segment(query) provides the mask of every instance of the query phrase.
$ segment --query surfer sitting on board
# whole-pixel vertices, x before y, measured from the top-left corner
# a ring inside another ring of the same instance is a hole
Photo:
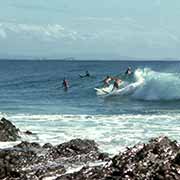
[[[118,78],[112,78],[114,79],[114,83],[112,91],[119,88],[119,87],[122,82],[122,80]]]
[[[87,70],[85,75],[78,75],[82,78],[91,76],[90,75],[89,72]]]
[[[67,90],[69,87],[68,81],[64,78],[62,84],[62,85],[64,88],[64,90]]]
[[[131,67],[129,66],[125,73],[127,75],[131,75],[132,73]]]
[[[110,81],[113,79],[109,76],[108,76],[103,80],[104,86],[104,87],[108,87],[110,85]]]

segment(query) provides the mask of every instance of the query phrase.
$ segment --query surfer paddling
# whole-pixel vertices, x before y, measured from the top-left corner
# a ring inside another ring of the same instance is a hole
[[[67,91],[69,87],[69,84],[67,80],[65,79],[67,78],[64,78],[62,83],[62,87],[63,86],[65,91]]]
[[[87,72],[86,70],[85,75],[78,75],[82,78],[87,77],[90,77],[90,74],[88,70]]]
[[[132,74],[132,70],[130,66],[129,66],[126,71],[125,74],[127,75],[131,75]]]

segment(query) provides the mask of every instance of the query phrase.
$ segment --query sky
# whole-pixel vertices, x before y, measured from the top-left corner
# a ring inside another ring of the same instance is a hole
[[[46,59],[50,58],[59,59],[66,59],[70,58],[79,59],[115,59],[119,60],[130,59],[180,59],[180,25],[179,21],[180,17],[180,0],[169,0],[93,0],[89,1],[85,0],[32,0],[28,1],[22,0],[0,0],[0,58],[39,58]]]

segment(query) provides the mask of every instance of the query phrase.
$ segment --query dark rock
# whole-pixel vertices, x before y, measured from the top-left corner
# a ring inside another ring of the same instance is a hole
[[[84,140],[78,139],[74,139],[68,142],[66,142],[57,146],[58,151],[61,155],[66,156],[71,156],[75,154],[86,154],[92,151],[97,151],[98,149],[97,145],[94,140]]]
[[[82,161],[80,162],[84,161],[84,162],[89,160],[90,161],[98,160],[101,156],[99,155],[101,154],[98,150],[97,144],[92,140],[85,140],[77,139],[73,139],[73,140],[61,144],[56,146],[55,147],[50,149],[49,152],[53,158],[67,157],[69,158],[69,162],[71,161],[77,161],[75,162]],[[70,162],[72,163],[74,162]],[[79,156],[80,155],[82,156]]]
[[[68,174],[61,176],[55,179],[58,180],[103,180],[106,174],[105,168],[104,170],[102,166],[97,166],[95,167],[83,167],[80,171],[72,173],[73,174]]]
[[[107,153],[99,153],[99,158],[97,159],[104,161],[109,161],[110,159],[109,154]]]
[[[112,171],[110,175],[113,175],[115,171],[118,171],[120,175],[115,176],[119,178],[143,179],[145,176],[147,180],[152,179],[165,179],[166,176],[173,172],[176,167],[177,167],[174,162],[173,163],[175,157],[179,150],[179,147],[176,142],[170,140],[166,137],[160,137],[150,141],[150,143],[146,145],[144,144],[135,146],[120,154],[116,156],[112,159],[112,163],[110,167],[112,168]],[[176,175],[180,178],[180,175],[177,173]]]
[[[30,131],[28,130],[23,133],[29,135],[30,135],[34,134]]]
[[[21,137],[18,135],[19,131],[19,129],[18,129],[9,121],[4,118],[3,117],[0,121],[0,141],[15,141],[19,138]]]
[[[180,149],[179,145],[174,141],[169,140],[167,137],[158,137],[160,138],[153,139],[147,144],[137,145],[131,148],[129,148],[124,152],[117,155],[113,157],[111,163],[107,163],[105,166],[91,167],[82,168],[80,171],[71,174],[67,174],[59,177],[57,180],[81,180],[79,179],[88,180],[144,180],[142,179],[151,180],[180,180],[180,154],[179,156]]]
[[[6,178],[9,179],[42,179],[48,177],[60,175],[66,172],[66,168],[79,166],[86,165],[86,163],[90,162],[99,161],[100,157],[107,158],[107,155],[102,155],[104,154],[98,152],[98,149],[96,144],[94,141],[88,140],[75,139],[70,141],[56,146],[52,146],[52,145],[48,143],[41,147],[38,143],[32,143],[24,141],[17,145],[12,148],[0,150],[0,179]]]
[[[43,145],[43,148],[50,148],[48,149],[53,148],[53,145],[49,143],[47,143]]]
[[[0,179],[18,179],[22,180],[35,179],[42,179],[46,177],[50,177],[56,175],[60,175],[66,172],[66,168],[75,167],[79,166],[86,165],[90,162],[94,163],[93,162],[101,160],[107,160],[109,155],[99,152],[97,145],[93,140],[87,140],[75,139],[56,146],[54,146],[48,143],[41,147],[38,143],[31,143],[26,141],[22,141],[21,143],[16,145],[12,148],[4,149],[0,150]],[[2,134],[1,136],[1,140],[5,141],[17,140],[17,138],[21,138],[18,135],[19,130],[9,121],[3,118],[0,122],[0,129]],[[34,134],[29,131],[26,131],[25,134],[32,135]]]
[[[26,150],[27,149],[28,150],[33,149],[37,149],[42,147],[37,143],[34,142],[32,143],[25,141],[23,141],[19,144],[14,146],[14,148],[20,148]]]
[[[46,153],[44,152],[42,147],[36,143],[34,143],[22,142],[22,143],[18,145],[13,148],[0,150],[0,179],[6,178],[9,179],[18,179],[16,178],[23,179],[40,179],[46,176],[51,176],[57,174],[61,174],[65,172],[65,170],[64,166],[59,163],[54,162],[54,161],[44,154]]]
[[[178,152],[175,157],[174,162],[175,164],[180,165],[180,152]]]

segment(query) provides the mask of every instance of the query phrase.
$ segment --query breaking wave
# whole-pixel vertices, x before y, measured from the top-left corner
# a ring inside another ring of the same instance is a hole
[[[136,78],[139,78],[136,80],[143,79],[144,79],[144,81],[142,85],[132,94],[133,98],[138,99],[151,101],[166,100],[166,101],[171,100],[180,100],[180,74],[176,73],[173,73],[157,72],[147,68],[143,68],[145,69],[140,69],[136,70],[135,75]],[[137,77],[136,72],[139,72]]]

